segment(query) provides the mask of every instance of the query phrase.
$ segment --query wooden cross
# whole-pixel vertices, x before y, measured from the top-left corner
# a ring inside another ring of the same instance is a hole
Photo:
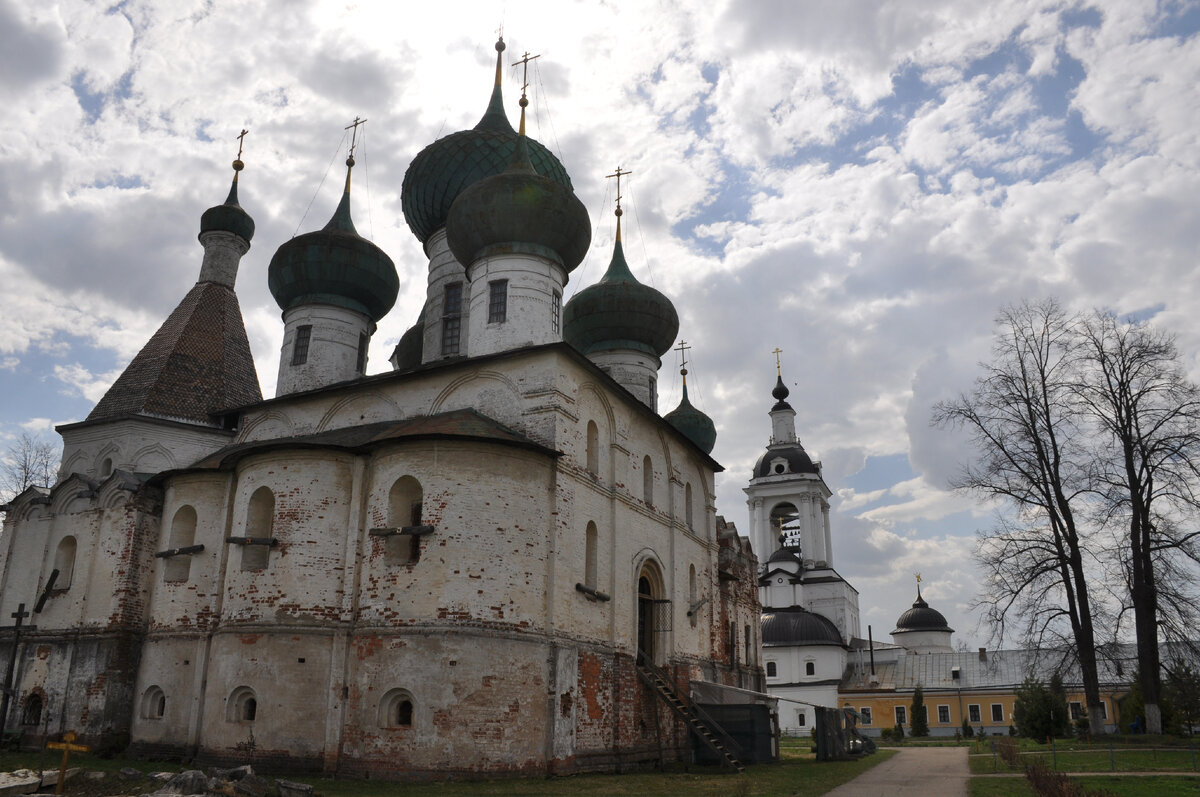
[[[62,742],[54,742],[46,744],[47,749],[63,750],[56,786],[55,795],[63,794],[64,785],[69,753],[74,752],[89,752],[89,746],[74,744],[77,736],[73,731],[68,731],[62,735]]]
[[[31,614],[26,610],[23,602],[18,605],[18,610],[10,615],[15,619],[15,625],[8,627],[14,630],[13,642],[5,678],[4,690],[3,695],[0,699],[0,726],[6,721],[13,691],[13,679],[15,672],[16,659],[22,630],[37,630],[35,625],[24,626],[22,621]]]
[[[243,152],[244,137],[248,134],[248,130],[242,129],[240,133],[237,137],[239,141],[239,149],[237,159],[240,160]]]
[[[357,127],[365,123],[369,120],[359,118],[357,115],[351,126],[347,126],[343,129],[353,129],[352,138],[352,142],[349,153],[349,157],[353,158],[353,154],[356,147]]]
[[[624,171],[619,165],[613,174],[605,175],[606,179],[615,177],[617,180],[617,195],[616,199],[618,210],[620,207],[620,203],[622,196],[620,186],[620,181],[622,176],[626,176],[633,173],[630,171]]]
[[[777,367],[777,376],[781,376],[781,371],[780,354],[782,353],[782,349],[776,347],[772,353],[775,354]]]
[[[526,92],[528,85],[528,64],[540,56],[540,54],[531,56],[526,50],[522,58],[512,64],[514,68],[519,65],[523,66],[522,98],[526,97]]]

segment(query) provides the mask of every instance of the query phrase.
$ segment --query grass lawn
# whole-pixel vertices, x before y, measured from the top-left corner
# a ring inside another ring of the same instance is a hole
[[[1070,772],[1147,771],[1193,771],[1193,753],[1189,750],[1143,750],[1115,748],[1111,756],[1107,748],[1082,751],[1057,750],[1057,763],[1053,754],[1046,748],[1036,752],[1025,752],[1020,757],[1022,764],[1034,760],[1041,760],[1047,768]],[[1008,766],[999,755],[994,758],[990,753],[986,755],[972,755],[969,759],[970,770],[974,774],[1022,771]],[[1200,763],[1200,754],[1196,759]]]
[[[1104,789],[1122,797],[1161,797],[1165,795],[1187,797],[1200,794],[1200,779],[1168,776],[1129,777],[1109,776],[1088,776],[1073,779],[1087,788],[1095,790]],[[972,778],[969,787],[969,797],[1036,797],[1027,780],[1023,778]]]
[[[891,757],[895,752],[883,751],[856,761],[817,763],[806,745],[784,745],[781,763],[750,767],[741,775],[727,774],[714,767],[692,767],[690,771],[679,770],[618,775],[586,775],[549,779],[518,779],[410,784],[380,781],[339,780],[291,776],[286,779],[310,783],[325,797],[413,797],[425,795],[440,797],[468,797],[472,795],[553,795],[576,794],[599,795],[684,795],[688,797],[749,797],[753,795],[795,795],[806,797],[821,795]],[[72,756],[72,766],[113,772],[131,765],[143,771],[178,771],[180,766],[121,759],[105,760],[86,755]],[[38,767],[38,753],[5,753],[0,755],[0,771]],[[57,765],[57,757],[47,756],[46,769]]]

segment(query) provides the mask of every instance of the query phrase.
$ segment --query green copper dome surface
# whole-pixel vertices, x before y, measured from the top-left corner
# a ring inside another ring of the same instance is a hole
[[[600,281],[576,294],[564,307],[564,339],[584,354],[616,349],[632,349],[659,357],[669,350],[678,332],[679,322],[677,312],[669,299],[656,289],[639,283],[629,269],[624,256],[622,244],[618,238],[609,268]]]
[[[411,370],[421,365],[423,352],[423,343],[425,324],[425,312],[423,308],[417,322],[403,334],[393,351],[391,359],[394,369],[398,371],[406,371]]]
[[[237,181],[235,177],[228,195],[224,203],[210,208],[202,214],[200,233],[215,231],[224,231],[238,235],[247,242],[251,242],[255,229],[255,225],[252,218],[238,205],[237,188]]]
[[[435,231],[445,225],[452,204],[463,190],[480,180],[503,172],[512,161],[518,136],[504,113],[500,88],[496,86],[487,112],[473,129],[454,133],[437,140],[418,153],[407,170],[402,185],[402,207],[405,218],[414,235],[424,244]],[[566,171],[556,157],[540,143],[529,139],[529,160],[537,173],[570,189],[571,181]]]
[[[681,402],[677,408],[664,416],[664,419],[694,443],[708,455],[715,445],[716,435],[715,424],[707,415],[694,407],[689,400],[685,381]]]
[[[358,235],[351,220],[349,208],[349,192],[348,187],[333,217],[323,229],[296,236],[279,247],[268,266],[268,286],[282,311],[305,304],[329,304],[360,312],[377,321],[391,309],[398,295],[399,283],[393,262],[379,247]]]
[[[591,238],[591,225],[586,209],[569,187],[536,173],[531,166],[525,137],[520,137],[510,166],[502,173],[482,179],[467,187],[454,202],[446,221],[448,244],[456,259],[470,271],[470,265],[483,254],[516,250],[533,251],[559,261],[568,273],[585,257]]]

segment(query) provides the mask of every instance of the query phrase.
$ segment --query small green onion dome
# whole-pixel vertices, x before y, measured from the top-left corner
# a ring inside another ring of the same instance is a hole
[[[637,281],[627,265],[618,231],[618,237],[608,270],[599,282],[577,293],[564,307],[564,339],[584,354],[617,349],[631,349],[659,357],[669,350],[678,333],[679,319],[673,304],[664,294]]]
[[[411,162],[402,183],[402,208],[404,216],[414,235],[424,244],[435,231],[446,225],[451,206],[462,191],[477,181],[503,172],[513,160],[518,138],[504,111],[500,84],[498,78],[487,110],[475,128],[450,134],[425,147]],[[528,143],[530,164],[537,173],[571,190],[570,178],[559,160],[543,145],[531,139]],[[498,52],[503,50],[503,42],[497,44]]]
[[[425,312],[423,308],[416,323],[403,334],[397,344],[390,359],[396,371],[406,371],[411,370],[421,365],[423,352],[423,342],[425,326]]]
[[[350,215],[349,170],[345,190],[334,216],[322,230],[299,235],[284,243],[273,256],[268,268],[268,286],[282,311],[305,304],[329,304],[360,312],[377,322],[393,307],[399,290],[399,281],[393,262],[379,247],[358,235]],[[347,166],[354,165],[351,157]]]
[[[249,214],[241,208],[238,202],[237,191],[238,184],[237,173],[240,169],[241,161],[235,161],[235,175],[228,195],[224,203],[210,208],[202,214],[200,234],[213,231],[222,231],[236,234],[249,243],[255,231],[255,224]]]
[[[462,191],[452,205],[446,223],[448,245],[456,259],[466,267],[469,275],[471,264],[487,254],[519,251],[541,255],[559,263],[568,274],[584,259],[591,239],[591,225],[586,209],[569,187],[536,173],[531,166],[525,137],[520,135],[511,165],[502,173],[479,180]]]
[[[706,453],[710,454],[714,447],[717,434],[714,423],[711,418],[691,404],[688,398],[686,378],[683,385],[682,399],[678,407],[665,415],[664,419]]]

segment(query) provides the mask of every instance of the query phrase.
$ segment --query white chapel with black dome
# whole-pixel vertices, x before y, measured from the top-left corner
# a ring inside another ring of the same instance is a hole
[[[881,662],[895,662],[899,656],[951,652],[952,631],[941,614],[926,603],[919,591],[914,605],[899,616],[888,643],[864,639],[860,623],[859,593],[835,568],[834,543],[836,537],[830,523],[830,490],[823,478],[821,465],[804,447],[795,432],[795,411],[788,402],[790,394],[777,364],[777,380],[771,395],[775,402],[770,408],[771,436],[764,453],[756,461],[746,492],[750,521],[750,537],[760,561],[759,594],[762,609],[761,626],[766,692],[780,699],[780,725],[796,731],[812,727],[815,706],[834,707],[842,705],[842,688],[871,652]]]

